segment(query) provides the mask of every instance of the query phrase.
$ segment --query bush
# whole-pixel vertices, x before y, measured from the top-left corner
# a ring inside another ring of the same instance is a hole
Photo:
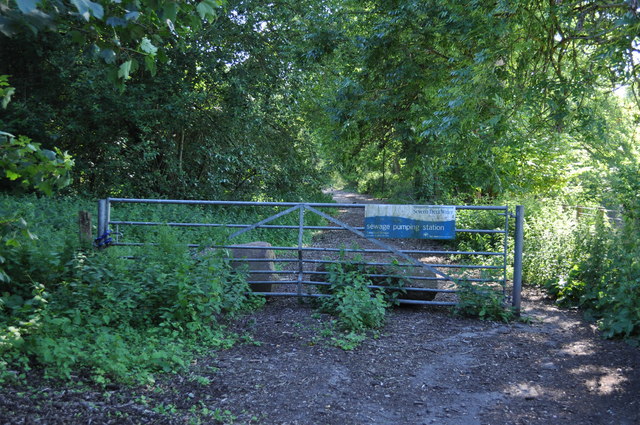
[[[35,366],[41,367],[47,376],[70,378],[80,375],[101,383],[116,380],[126,382],[149,382],[157,371],[173,371],[188,366],[190,358],[199,351],[212,346],[225,346],[233,343],[234,337],[225,333],[218,319],[256,305],[253,297],[248,298],[249,288],[243,276],[232,269],[224,251],[210,251],[197,255],[189,251],[170,228],[160,228],[154,235],[156,245],[140,250],[136,260],[126,259],[116,250],[82,252],[72,240],[77,238],[75,231],[69,233],[69,227],[75,227],[75,216],[62,227],[51,200],[46,200],[50,214],[45,214],[39,221],[36,213],[26,214],[40,238],[35,240],[20,228],[4,227],[2,250],[6,277],[0,289],[0,381],[16,375],[9,370],[26,370]],[[69,218],[69,214],[60,211],[60,216]]]
[[[630,343],[637,345],[640,341],[640,246],[637,224],[632,216],[627,216],[623,224],[611,224],[601,215],[576,217],[575,212],[565,214],[558,206],[542,208],[529,212],[527,219],[523,276],[526,283],[541,286],[563,307],[580,307],[588,318],[597,320],[604,337],[622,337]]]
[[[379,291],[374,294],[367,286],[372,284],[361,271],[339,263],[329,265],[328,280],[330,284],[330,296],[321,300],[321,310],[337,316],[339,324],[343,330],[351,332],[362,332],[368,329],[379,328],[384,324],[385,311],[389,304],[385,301],[383,291]]]
[[[452,311],[456,315],[467,317],[475,317],[484,320],[500,321],[507,323],[517,318],[514,311],[505,305],[505,298],[500,289],[486,284],[474,284],[470,282],[461,281],[457,283],[458,293],[458,302]]]

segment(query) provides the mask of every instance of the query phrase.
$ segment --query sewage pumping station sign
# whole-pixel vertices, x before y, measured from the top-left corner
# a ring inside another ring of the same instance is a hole
[[[429,239],[455,239],[455,221],[456,211],[454,206],[395,205],[365,205],[365,236],[376,238],[406,238]]]

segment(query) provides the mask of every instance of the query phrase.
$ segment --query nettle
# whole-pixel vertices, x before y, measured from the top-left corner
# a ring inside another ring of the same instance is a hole
[[[384,322],[386,308],[390,305],[385,298],[383,291],[374,291],[368,287],[372,282],[366,277],[365,272],[352,263],[336,263],[329,265],[327,279],[330,284],[329,291],[330,296],[321,300],[321,310],[336,316],[338,320],[338,324],[343,331],[361,333],[369,329],[380,328]]]
[[[25,370],[35,366],[42,368],[46,376],[68,379],[81,377],[101,384],[114,380],[131,383],[151,382],[155,373],[185,369],[194,355],[209,348],[231,346],[237,338],[227,333],[219,323],[221,317],[235,314],[260,304],[256,297],[248,297],[249,288],[243,275],[234,271],[224,251],[193,254],[168,230],[160,231],[155,245],[144,248],[136,259],[125,259],[115,250],[96,252],[79,252],[65,265],[66,275],[63,279],[43,285],[34,283],[32,297],[27,298],[6,292],[1,297],[0,320],[3,324],[0,345],[3,362],[0,366],[0,380],[13,379],[19,374],[14,370]]]

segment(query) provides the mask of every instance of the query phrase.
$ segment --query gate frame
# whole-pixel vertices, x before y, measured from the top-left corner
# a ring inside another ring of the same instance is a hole
[[[303,280],[304,270],[303,252],[311,250],[332,251],[341,251],[334,249],[311,249],[303,247],[303,235],[305,229],[322,230],[346,230],[366,239],[382,248],[382,252],[392,253],[408,261],[411,265],[424,268],[449,281],[456,282],[460,280],[474,281],[469,279],[454,278],[436,268],[443,265],[427,265],[406,254],[411,251],[401,250],[366,235],[357,228],[349,225],[317,209],[318,208],[364,208],[367,204],[271,202],[186,200],[118,198],[106,198],[98,201],[98,240],[107,239],[110,233],[109,225],[163,225],[183,227],[240,227],[241,229],[228,236],[229,240],[256,228],[275,228],[298,229],[298,245],[296,249],[298,254],[297,293],[260,293],[264,295],[273,295],[306,296],[302,292],[302,284],[309,284]],[[168,223],[133,221],[111,221],[111,203],[179,204],[199,205],[290,207],[253,224],[181,223],[174,222]],[[416,253],[443,255],[461,254],[486,256],[503,255],[503,280],[491,280],[501,282],[506,290],[507,281],[506,277],[507,267],[509,228],[509,218],[515,218],[514,241],[514,252],[511,306],[515,314],[519,315],[521,310],[522,264],[524,208],[521,204],[515,207],[515,214],[510,211],[508,206],[473,206],[455,205],[456,210],[469,210],[502,211],[505,218],[504,230],[472,229],[456,229],[456,232],[487,233],[502,233],[504,237],[504,252],[456,251],[412,251]],[[304,226],[304,211],[312,212],[331,222],[337,226]],[[267,225],[271,221],[299,210],[298,225]],[[407,300],[398,300],[403,303],[437,305],[454,305],[457,303]],[[111,245],[125,245],[134,246],[145,245],[140,243],[122,243],[117,240]],[[368,253],[381,252],[380,250],[360,249],[362,250],[342,250]],[[237,246],[211,246],[211,248],[237,248]],[[440,290],[432,289],[433,292],[458,292],[454,290]],[[190,244],[189,247],[200,247],[201,245]],[[283,249],[286,247],[273,247],[269,249]],[[481,266],[463,266],[469,268],[477,268]],[[307,260],[307,262],[317,262],[317,260]]]

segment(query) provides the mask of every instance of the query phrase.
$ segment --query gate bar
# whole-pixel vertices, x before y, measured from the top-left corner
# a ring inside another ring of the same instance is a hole
[[[490,256],[504,256],[503,252],[464,251],[428,251],[406,250],[398,250],[404,258],[404,254],[437,255],[467,255]],[[338,252],[376,253],[383,253],[394,252],[387,249],[346,249],[332,248],[310,247],[302,247],[303,251]],[[122,242],[111,244],[114,246],[140,246],[155,245],[139,242],[134,242],[128,243]],[[218,245],[214,248],[223,249],[252,249],[252,247],[246,247],[234,245]],[[276,251],[297,251],[298,247],[281,247],[273,246],[268,249]],[[202,244],[187,244],[186,246],[190,248],[197,248],[202,246]]]
[[[229,236],[228,239],[231,239],[242,234],[259,227],[262,225],[274,220],[280,217],[288,214],[296,210],[301,209],[301,206],[296,206],[280,212],[263,220],[259,222],[249,226],[241,230],[237,231]]]
[[[101,237],[108,231],[108,227],[110,219],[110,204],[108,199],[102,199],[98,201],[98,222],[97,226],[98,233],[97,237]]]
[[[337,207],[342,208],[364,208],[367,204],[351,204],[329,203],[315,203],[293,202],[264,202],[242,201],[183,200],[161,199],[147,199],[125,198],[107,198],[107,201],[115,203],[140,203],[163,204],[179,204],[202,205],[256,206],[298,206],[302,205],[317,208],[322,207],[333,208]],[[496,210],[507,211],[507,206],[474,206],[456,205],[454,208],[464,210]]]
[[[302,284],[304,268],[303,252],[302,247],[303,249],[304,223],[304,217],[305,207],[304,205],[299,208],[299,219],[298,242],[298,276],[297,293],[299,297],[302,296]]]
[[[122,225],[162,226],[181,227],[215,227],[238,228],[250,228],[285,229],[298,229],[299,225],[270,225],[262,224],[257,226],[255,225],[228,223],[200,223],[178,222],[158,222],[136,221],[128,221],[112,220],[109,224]],[[504,234],[505,230],[475,229],[461,229],[455,228],[456,233],[473,233],[496,234]],[[332,226],[311,226],[302,226],[306,230],[344,230],[344,227]],[[353,227],[354,229],[362,231],[366,229],[363,227]]]

